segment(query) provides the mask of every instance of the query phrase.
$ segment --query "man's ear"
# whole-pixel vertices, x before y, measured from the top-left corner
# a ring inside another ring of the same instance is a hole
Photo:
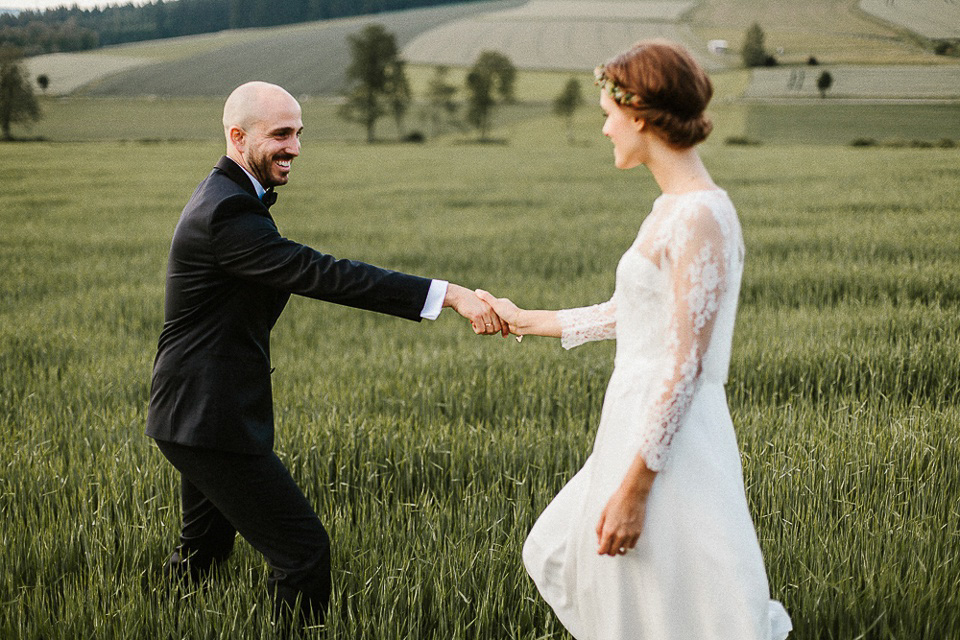
[[[230,137],[231,143],[237,151],[241,153],[244,152],[246,136],[245,131],[239,127],[235,126],[230,128]]]

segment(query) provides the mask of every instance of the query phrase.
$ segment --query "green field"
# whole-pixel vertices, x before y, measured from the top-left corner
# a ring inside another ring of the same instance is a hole
[[[869,138],[887,142],[921,140],[931,142],[943,139],[960,140],[960,103],[930,104],[854,104],[832,103],[827,100],[810,104],[752,104],[746,107],[745,134],[754,139],[784,143],[819,144],[844,144],[859,138]]]
[[[960,102],[897,103],[869,103],[849,102],[831,98],[779,103],[745,102],[735,98],[747,86],[747,72],[715,74],[716,97],[710,110],[717,126],[708,147],[731,137],[743,137],[775,144],[847,144],[860,137],[882,141],[960,141]],[[21,138],[41,138],[49,142],[116,141],[138,142],[213,141],[221,139],[222,98],[48,98],[40,101],[45,118],[29,127],[14,126],[13,134]],[[570,76],[580,79],[586,103],[575,115],[575,137],[583,144],[607,145],[597,133],[602,125],[595,87],[590,76],[545,72],[523,72],[517,81],[518,104],[496,108],[492,136],[515,145],[564,143],[564,124],[550,113],[550,102]],[[337,113],[337,104],[330,100],[305,98],[302,102],[305,126],[304,141],[308,145],[322,142],[361,143],[366,137],[362,126],[342,120]],[[476,138],[475,132],[445,125],[435,130],[424,102],[417,102],[410,110],[404,124],[404,132],[422,131],[432,146],[458,145]],[[433,68],[413,67],[410,76],[415,95],[423,96]],[[377,135],[384,140],[397,140],[397,127],[387,116],[377,124]],[[448,79],[452,84],[461,85],[461,71],[451,68]],[[16,153],[19,147],[0,147],[0,154]]]
[[[719,139],[703,147],[706,161],[740,208],[748,254],[728,392],[743,456],[747,490],[774,592],[792,614],[798,640],[946,639],[960,636],[960,391],[960,257],[960,160],[955,150],[794,145],[724,146]],[[101,120],[86,118],[84,139],[128,138],[128,143],[24,143],[0,146],[0,461],[0,540],[0,638],[271,638],[263,561],[244,543],[209,588],[179,595],[163,584],[159,568],[177,535],[176,475],[142,433],[152,359],[160,326],[166,252],[179,209],[219,155],[216,104],[197,102],[169,112],[159,108],[141,136],[112,123],[129,115],[115,103],[91,101]],[[480,339],[449,311],[434,323],[417,324],[296,298],[276,327],[273,351],[278,450],[332,532],[335,548],[335,593],[327,637],[390,640],[566,638],[521,568],[520,545],[537,514],[588,455],[612,361],[613,343],[593,344],[566,354],[555,341]],[[579,146],[567,146],[559,122],[541,109],[500,125],[509,145],[464,145],[454,136],[426,145],[359,145],[310,137],[274,212],[284,234],[332,253],[488,289],[527,305],[558,308],[602,301],[612,292],[614,269],[658,191],[642,172],[617,172],[593,107],[579,115]],[[741,105],[719,106],[718,135],[750,122]],[[133,140],[189,137],[199,140],[146,145]]]

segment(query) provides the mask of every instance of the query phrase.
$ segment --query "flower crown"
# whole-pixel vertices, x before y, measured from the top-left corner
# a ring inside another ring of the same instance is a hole
[[[606,75],[603,65],[596,67],[594,71],[595,80],[595,84],[608,93],[613,100],[620,105],[632,108],[639,109],[644,107],[638,96],[624,89]]]

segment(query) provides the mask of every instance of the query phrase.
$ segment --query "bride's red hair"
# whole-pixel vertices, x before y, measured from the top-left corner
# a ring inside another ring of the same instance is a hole
[[[620,104],[642,119],[668,143],[679,148],[691,147],[706,139],[712,129],[712,122],[704,112],[713,94],[712,84],[706,73],[686,49],[673,42],[655,40],[639,42],[630,49],[612,59],[602,66],[604,75],[622,90],[634,95],[633,104]]]

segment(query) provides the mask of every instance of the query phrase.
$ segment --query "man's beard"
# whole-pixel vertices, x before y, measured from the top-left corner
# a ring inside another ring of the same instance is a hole
[[[249,163],[251,172],[261,184],[266,189],[279,185],[280,183],[275,181],[271,176],[271,172],[275,157],[259,156],[260,157],[250,158]]]

